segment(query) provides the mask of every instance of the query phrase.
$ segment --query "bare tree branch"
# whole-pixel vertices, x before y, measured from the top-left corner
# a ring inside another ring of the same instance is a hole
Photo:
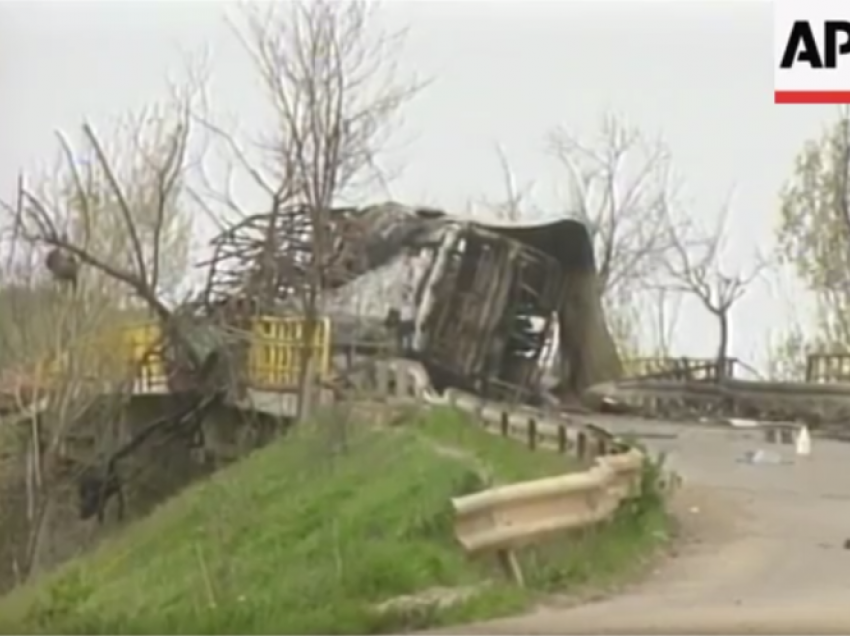
[[[315,323],[323,289],[338,278],[334,250],[347,223],[331,216],[333,205],[381,178],[377,158],[387,142],[403,106],[422,88],[423,83],[399,81],[396,76],[396,57],[405,33],[383,33],[373,19],[373,3],[357,0],[345,3],[298,0],[286,3],[244,3],[230,25],[248,55],[265,94],[274,123],[257,138],[244,143],[205,113],[195,116],[230,155],[232,163],[242,171],[268,201],[266,214],[247,214],[226,190],[212,197],[222,211],[242,216],[237,226],[218,238],[209,278],[216,295],[250,297],[254,307],[298,298],[309,326]],[[309,358],[301,367],[306,374]],[[304,338],[310,341],[312,326]]]
[[[531,191],[534,183],[528,183],[521,187],[516,182],[515,176],[506,153],[502,145],[497,143],[495,147],[504,188],[504,197],[498,200],[492,200],[488,198],[483,198],[478,201],[478,205],[492,214],[498,219],[516,222],[529,215],[534,211],[531,207]]]
[[[600,293],[615,296],[623,289],[633,290],[656,274],[673,248],[673,238],[670,233],[675,188],[672,182],[670,152],[662,142],[650,142],[638,129],[630,127],[614,116],[604,117],[597,142],[588,144],[561,127],[550,133],[548,143],[550,152],[565,169],[568,193],[567,213],[577,217],[588,226],[594,243],[600,280]]]
[[[758,254],[752,267],[731,272],[724,265],[724,248],[726,236],[726,227],[730,206],[728,201],[722,208],[715,229],[709,233],[701,231],[693,222],[686,229],[681,226],[676,228],[670,227],[670,236],[674,238],[671,257],[664,263],[666,278],[658,288],[695,296],[707,311],[718,320],[719,336],[717,356],[719,374],[725,370],[724,360],[728,359],[729,335],[729,313],[733,306],[746,292],[751,284],[770,264],[762,254]]]
[[[172,102],[143,110],[119,124],[107,145],[89,123],[82,126],[78,150],[63,133],[58,133],[61,163],[57,173],[35,183],[35,188],[21,178],[15,202],[0,204],[10,218],[16,240],[48,248],[45,263],[53,275],[59,280],[58,262],[80,265],[80,288],[76,290],[77,274],[73,271],[74,293],[83,297],[95,291],[125,310],[138,308],[138,300],[161,321],[176,364],[196,370],[201,366],[197,353],[174,323],[173,304],[166,299],[184,280],[191,237],[191,219],[185,196],[187,174],[192,165],[189,156],[189,103]]]
[[[679,321],[682,302],[685,295],[679,290],[669,287],[660,286],[647,291],[644,297],[642,316],[647,319],[649,330],[651,334],[651,350],[643,354],[653,357],[672,357],[673,342]]]

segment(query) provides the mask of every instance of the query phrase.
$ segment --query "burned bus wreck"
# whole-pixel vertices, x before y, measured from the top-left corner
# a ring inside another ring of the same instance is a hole
[[[372,338],[393,339],[398,355],[416,358],[428,368],[435,385],[462,388],[497,399],[529,400],[539,393],[547,367],[554,365],[561,393],[574,393],[591,384],[620,376],[620,362],[606,326],[598,298],[592,249],[587,230],[581,223],[567,219],[548,223],[501,225],[453,217],[438,211],[387,204],[349,213],[345,223],[356,224],[358,240],[338,243],[336,257],[353,277],[326,292],[323,312],[332,318],[337,349],[354,348]]]
[[[336,209],[331,212],[322,253],[322,289],[317,310],[332,322],[334,360],[342,372],[353,360],[378,354],[411,357],[425,364],[436,386],[454,386],[499,399],[529,400],[539,393],[545,375],[557,379],[557,393],[574,394],[594,383],[618,378],[622,369],[599,302],[591,242],[585,225],[570,219],[522,224],[497,224],[449,215],[441,211],[387,203],[358,209]],[[300,312],[305,283],[311,257],[305,211],[294,208],[277,214],[274,233],[269,231],[270,215],[258,215],[233,228],[219,240],[208,289],[220,298],[250,298],[255,312],[284,314]]]

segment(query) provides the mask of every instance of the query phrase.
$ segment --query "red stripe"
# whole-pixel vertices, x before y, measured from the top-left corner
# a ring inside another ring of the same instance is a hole
[[[774,100],[775,104],[850,104],[850,91],[782,91],[776,90]]]

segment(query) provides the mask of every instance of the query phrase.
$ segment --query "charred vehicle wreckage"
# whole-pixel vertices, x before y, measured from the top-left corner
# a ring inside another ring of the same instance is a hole
[[[382,350],[419,361],[426,367],[436,387],[455,386],[492,398],[531,402],[539,400],[544,386],[561,395],[576,394],[590,385],[620,377],[621,364],[606,325],[598,295],[592,246],[586,226],[572,219],[506,224],[452,216],[441,211],[388,203],[359,209],[336,209],[331,212],[323,291],[316,312],[332,321],[334,361],[338,368]],[[297,313],[300,300],[293,292],[293,280],[308,274],[292,256],[304,211],[293,208],[288,217],[278,214],[279,232],[269,250],[269,215],[251,217],[218,238],[210,276],[208,306],[237,297],[251,297],[254,311],[279,314]]]
[[[134,380],[117,372],[80,405],[72,421],[66,421],[48,392],[18,415],[22,429],[39,429],[39,447],[56,449],[45,463],[56,480],[74,476],[80,519],[103,518],[108,500],[118,500],[118,517],[122,516],[125,485],[132,484],[133,515],[198,474],[239,457],[240,443],[230,440],[246,432],[268,441],[280,421],[285,427],[296,413],[243,407],[241,400],[257,398],[256,370],[250,361],[257,349],[270,350],[281,344],[279,336],[258,340],[257,325],[279,321],[305,327],[305,299],[313,293],[313,318],[329,327],[328,365],[331,384],[351,376],[353,367],[368,365],[379,356],[414,359],[425,367],[435,388],[454,387],[501,401],[540,403],[545,389],[559,397],[577,394],[592,385],[618,378],[622,367],[602,314],[589,235],[583,224],[570,220],[507,225],[457,217],[435,210],[388,203],[357,209],[336,209],[323,216],[321,249],[317,249],[316,228],[306,209],[297,206],[245,219],[215,239],[203,290],[190,302],[171,309],[144,297],[158,319],[148,326],[158,333],[133,357]],[[165,384],[137,390],[135,383],[151,368],[149,354],[155,357]],[[301,395],[291,375],[267,393],[279,404],[281,393]],[[281,347],[292,353],[308,341],[295,330]],[[186,459],[196,455],[214,458],[196,471]],[[111,342],[101,350],[124,351],[117,341]],[[76,293],[72,282],[60,293]],[[165,463],[186,469],[165,471]],[[300,365],[289,355],[290,370]]]
[[[425,367],[435,388],[457,387],[491,399],[538,405],[620,412],[684,419],[722,414],[732,417],[802,420],[813,423],[845,421],[850,413],[850,394],[842,387],[812,386],[801,383],[766,383],[734,378],[731,371],[720,374],[721,361],[712,361],[701,371],[668,358],[664,372],[628,378],[605,319],[590,233],[582,222],[565,217],[517,222],[498,222],[449,214],[440,210],[389,202],[360,208],[336,208],[322,215],[323,226],[318,229],[305,206],[294,206],[248,217],[216,238],[204,295],[199,301],[211,332],[223,324],[243,329],[252,316],[304,316],[308,286],[315,296],[314,315],[328,321],[332,333],[330,358],[336,373],[343,377],[355,361],[367,361],[378,355],[415,359]]]
[[[767,414],[772,407],[783,418],[800,415],[846,421],[850,403],[846,387],[756,383],[725,377],[708,381],[697,378],[693,369],[676,369],[674,375],[623,379],[623,367],[604,317],[590,236],[584,224],[567,218],[508,224],[461,217],[437,210],[388,203],[366,207],[336,209],[325,215],[317,250],[315,222],[299,205],[247,218],[215,238],[204,290],[190,303],[158,313],[158,355],[165,381],[164,391],[140,393],[123,385],[83,404],[70,424],[53,411],[49,395],[19,414],[23,430],[37,430],[35,447],[60,449],[44,462],[47,474],[74,475],[78,518],[103,520],[107,501],[116,499],[119,519],[123,514],[125,486],[129,486],[132,514],[138,514],[202,474],[239,457],[244,448],[230,439],[248,430],[260,446],[290,424],[295,413],[274,413],[239,405],[244,394],[259,392],[250,362],[259,323],[290,320],[298,327],[308,326],[306,300],[312,300],[312,322],[324,324],[330,336],[327,357],[331,385],[381,357],[413,359],[425,367],[436,390],[452,386],[493,400],[565,408],[577,402],[594,409],[606,401],[645,405],[649,414],[680,418],[687,411]],[[294,329],[282,349],[303,349],[308,338]],[[289,378],[268,393],[297,393],[303,388]],[[33,402],[16,389],[16,399],[0,407],[20,412],[20,401]],[[62,442],[53,444],[50,431],[61,431]],[[63,516],[56,526],[69,526],[71,520]],[[71,291],[76,281],[64,277]]]
[[[132,453],[155,432],[178,433],[194,446],[208,448],[203,413],[211,408],[240,408],[231,398],[249,386],[243,349],[255,336],[251,322],[276,317],[304,319],[306,298],[312,293],[314,316],[330,325],[330,375],[339,378],[381,356],[412,359],[424,366],[436,390],[454,387],[494,400],[567,409],[616,410],[682,419],[716,413],[786,419],[845,419],[850,410],[849,394],[842,389],[748,382],[717,374],[699,378],[692,367],[651,376],[623,379],[623,365],[605,321],[590,234],[584,224],[568,218],[519,223],[497,223],[451,215],[438,210],[387,203],[368,207],[331,209],[320,250],[308,211],[299,206],[247,218],[216,238],[205,290],[185,313],[175,312],[163,354],[171,394],[189,396],[188,407],[143,425],[124,446],[114,450],[87,492],[80,485],[81,511],[102,517],[101,500],[112,482],[116,496],[121,495],[114,463]],[[274,390],[296,392],[302,388],[293,382]]]

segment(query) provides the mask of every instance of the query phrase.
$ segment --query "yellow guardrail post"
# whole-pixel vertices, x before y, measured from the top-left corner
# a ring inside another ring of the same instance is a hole
[[[125,328],[122,333],[121,345],[125,359],[130,367],[137,370],[137,379],[143,392],[165,385],[166,375],[162,353],[162,331],[158,322],[147,322]]]
[[[252,321],[252,340],[249,351],[248,362],[248,376],[250,384],[257,388],[272,390],[296,390],[298,386],[304,349],[310,346],[317,371],[321,379],[325,379],[329,376],[331,363],[331,321],[326,318],[316,320],[310,343],[305,342],[307,319],[292,317],[260,316]]]

